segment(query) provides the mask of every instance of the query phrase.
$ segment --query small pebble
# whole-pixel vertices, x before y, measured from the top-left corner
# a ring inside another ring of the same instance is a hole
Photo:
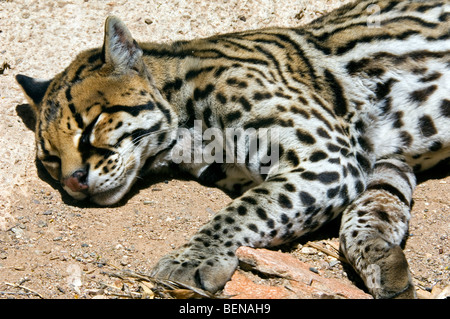
[[[15,235],[17,239],[19,239],[23,237],[24,233],[24,231],[18,227],[14,227],[10,229]]]
[[[319,273],[318,269],[314,267],[310,267],[309,270],[317,274],[319,274]]]
[[[302,247],[301,252],[301,253],[311,255],[316,253],[316,250],[314,248],[308,247]]]
[[[339,264],[339,261],[337,260],[333,260],[329,262],[330,267],[334,267],[335,265]]]
[[[43,221],[39,221],[38,224],[38,226],[39,228],[48,227],[48,226],[47,222]]]

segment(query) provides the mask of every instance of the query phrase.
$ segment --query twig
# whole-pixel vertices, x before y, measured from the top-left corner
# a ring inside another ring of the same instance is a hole
[[[45,299],[44,298],[42,295],[35,291],[27,287],[22,285],[14,284],[6,282],[4,283],[7,285],[13,287],[22,289],[27,291],[41,298],[41,299]]]
[[[338,252],[332,251],[326,248],[319,244],[317,244],[313,242],[308,242],[304,245],[307,246],[309,246],[318,250],[324,253],[337,259],[342,262],[347,263],[349,263],[348,262],[345,257],[344,257]],[[333,248],[335,249],[334,246]]]
[[[0,291],[0,295],[26,295],[24,296],[34,295],[34,293],[26,292],[14,292],[4,291]]]
[[[125,298],[137,299],[141,299],[142,298],[142,294],[134,292],[127,292],[124,294],[123,294],[112,292],[105,291],[104,295],[106,295],[118,297]]]
[[[220,298],[213,294],[196,287],[191,286],[183,283],[171,280],[167,280],[155,278],[144,274],[139,274],[135,272],[131,271],[123,271],[119,273],[112,273],[103,271],[103,274],[113,277],[117,277],[124,281],[133,282],[149,282],[155,285],[155,288],[151,289],[155,294],[160,295],[165,295],[161,297],[167,298],[164,293],[169,293],[173,292],[176,296],[179,292],[179,294],[184,296],[188,294],[182,292],[185,290],[188,290],[192,292],[192,298]]]

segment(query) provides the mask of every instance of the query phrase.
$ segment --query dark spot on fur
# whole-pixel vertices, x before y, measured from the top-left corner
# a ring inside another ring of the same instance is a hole
[[[437,85],[431,85],[431,86],[411,92],[410,97],[411,100],[420,103],[422,103],[428,100],[429,97],[436,91],[437,87]]]
[[[420,131],[424,137],[429,137],[435,135],[437,132],[436,127],[435,129],[434,123],[431,117],[427,115],[423,115],[419,120],[419,127]]]
[[[239,206],[237,210],[239,215],[243,216],[247,214],[247,208],[244,206]]]
[[[258,228],[255,224],[251,223],[253,224],[250,224],[247,226],[248,228],[249,229],[256,233],[258,233]]]
[[[295,151],[291,150],[290,149],[287,153],[287,160],[293,165],[291,166],[297,167],[299,164],[299,160],[298,156],[297,156]]]
[[[307,192],[303,191],[301,191],[299,195],[302,202],[305,206],[310,206],[314,204],[316,200],[316,199]]]
[[[298,139],[303,143],[310,145],[314,144],[316,141],[314,137],[310,134],[306,132],[299,129],[297,129],[296,134]]]
[[[329,156],[324,152],[320,151],[316,151],[310,156],[309,160],[312,162],[316,162],[327,158]]]
[[[293,206],[292,202],[291,201],[286,195],[282,194],[280,194],[278,200],[279,204],[284,208],[289,208],[290,210]]]
[[[264,209],[260,208],[259,207],[256,211],[257,214],[260,219],[265,220],[268,218],[267,215],[266,211]]]

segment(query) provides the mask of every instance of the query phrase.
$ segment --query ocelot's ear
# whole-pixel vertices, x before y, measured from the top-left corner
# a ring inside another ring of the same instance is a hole
[[[16,81],[20,84],[31,106],[37,111],[39,111],[41,103],[50,84],[51,80],[43,80],[32,78],[24,75],[18,74],[20,75],[16,75]]]
[[[114,16],[111,16],[106,19],[105,26],[105,32],[103,48],[103,57],[106,65],[113,68],[115,73],[125,73],[131,69],[140,70],[143,64],[142,58],[142,50],[132,36],[130,32],[123,22],[118,18]]]

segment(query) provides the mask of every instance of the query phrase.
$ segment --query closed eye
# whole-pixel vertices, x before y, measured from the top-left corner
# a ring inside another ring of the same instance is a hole
[[[89,149],[91,147],[90,138],[91,135],[94,127],[97,122],[100,115],[86,127],[82,134],[79,144],[79,148],[81,151]]]
[[[58,164],[56,165],[61,165],[61,159],[59,157],[55,156],[48,156],[40,160],[43,162],[53,165]]]

